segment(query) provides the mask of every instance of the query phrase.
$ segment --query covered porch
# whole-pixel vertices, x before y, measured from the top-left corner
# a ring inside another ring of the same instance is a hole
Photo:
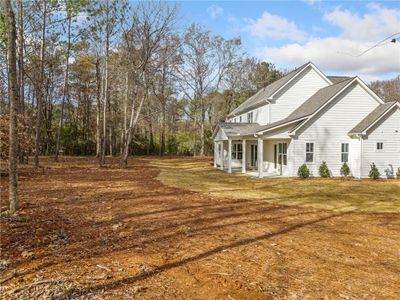
[[[240,138],[230,137],[224,140],[214,140],[214,166],[229,173],[238,172],[261,178],[266,177],[270,177],[287,176],[289,163],[288,151],[291,139],[287,138],[272,138],[245,136]]]

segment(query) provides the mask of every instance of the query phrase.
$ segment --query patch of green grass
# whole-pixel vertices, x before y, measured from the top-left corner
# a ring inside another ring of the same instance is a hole
[[[272,203],[303,206],[340,211],[387,212],[400,212],[400,180],[358,180],[339,178],[318,178],[310,179],[288,178],[268,178],[260,179],[239,173],[229,174],[213,167],[210,160],[205,160],[185,158],[157,159],[152,158],[150,163],[160,169],[159,180],[165,185],[218,196],[240,199],[261,199]]]

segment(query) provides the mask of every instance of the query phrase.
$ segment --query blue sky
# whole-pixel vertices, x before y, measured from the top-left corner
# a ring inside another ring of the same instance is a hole
[[[369,2],[365,1],[329,1],[305,0],[303,1],[187,1],[179,2],[182,19],[182,25],[188,25],[193,22],[201,24],[215,33],[227,38],[240,36],[245,50],[250,54],[264,60],[271,61],[281,68],[292,68],[311,60],[324,71],[330,74],[358,75],[367,82],[372,80],[392,78],[400,74],[400,34],[396,36],[399,40],[397,44],[387,42],[359,57],[355,56],[381,40],[400,31],[400,1]]]

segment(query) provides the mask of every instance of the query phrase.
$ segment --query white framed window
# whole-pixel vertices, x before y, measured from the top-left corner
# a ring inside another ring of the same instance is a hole
[[[306,153],[305,158],[306,162],[314,162],[314,154],[315,156],[314,147],[314,143],[310,142],[309,142],[307,143],[306,144]]]
[[[376,147],[377,150],[383,150],[383,142],[377,142]]]
[[[236,123],[237,122],[237,118],[234,118],[234,123]]]
[[[253,123],[253,112],[249,112],[247,115],[248,123]]]
[[[241,124],[242,120],[242,116],[239,117],[239,121]]]
[[[347,143],[342,143],[341,146],[341,162],[343,162],[341,163],[348,162],[349,154],[349,144]]]
[[[279,143],[278,146],[278,163],[286,166],[287,164],[287,143]]]
[[[242,148],[242,143],[233,143],[232,148],[232,159],[238,159],[238,160],[242,159],[242,153],[243,155]]]

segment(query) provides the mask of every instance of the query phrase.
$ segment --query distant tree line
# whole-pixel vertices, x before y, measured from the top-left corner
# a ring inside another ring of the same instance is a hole
[[[18,96],[17,111],[26,142],[18,151],[20,162],[26,162],[28,155],[34,155],[35,166],[39,166],[39,155],[51,155],[57,160],[60,154],[71,155],[97,155],[100,164],[105,164],[107,155],[120,156],[121,167],[126,165],[129,154],[167,154],[207,155],[212,152],[211,133],[217,122],[225,119],[228,112],[260,88],[283,75],[272,64],[259,61],[243,52],[240,37],[228,40],[195,23],[184,29],[180,29],[178,7],[166,2],[133,2],[111,0],[99,1],[77,0],[47,0],[25,1],[9,1],[15,16],[16,29],[17,88]],[[1,18],[0,45],[1,49],[0,112],[4,121],[8,116],[10,107],[7,41],[7,17],[2,8]],[[8,144],[4,143],[1,150],[3,154],[8,152]]]
[[[211,134],[217,123],[225,119],[230,111],[260,89],[284,74],[271,63],[262,62],[246,54],[242,47],[240,38],[226,39],[195,23],[182,29],[178,7],[168,2],[113,0],[94,1],[86,0],[1,0],[0,8],[0,117],[1,159],[9,159],[10,169],[10,200],[16,190],[16,162],[27,163],[28,157],[33,156],[35,166],[39,168],[41,155],[53,156],[56,161],[60,155],[95,155],[100,165],[106,164],[107,156],[119,156],[120,167],[126,167],[130,154],[153,154],[206,155],[212,153]],[[387,86],[380,82],[375,84],[378,92],[387,95]]]
[[[371,82],[370,85],[371,89],[380,97],[386,102],[396,101],[400,101],[400,76],[399,74],[396,78],[388,80],[380,80]]]

